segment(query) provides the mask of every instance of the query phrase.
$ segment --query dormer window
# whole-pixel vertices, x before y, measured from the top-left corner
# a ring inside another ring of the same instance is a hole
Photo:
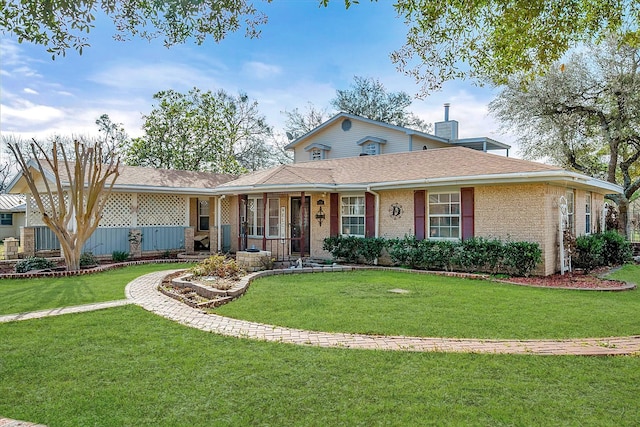
[[[363,153],[367,155],[377,155],[378,153],[378,144],[376,143],[367,143],[363,148]]]
[[[315,161],[322,160],[328,158],[328,153],[332,147],[326,145],[317,143],[314,143],[304,148],[305,151],[309,152],[309,157],[311,161]]]
[[[361,155],[376,155],[381,154],[382,150],[381,149],[381,144],[386,144],[387,140],[377,137],[367,136],[357,141],[357,145],[361,145],[362,149]]]

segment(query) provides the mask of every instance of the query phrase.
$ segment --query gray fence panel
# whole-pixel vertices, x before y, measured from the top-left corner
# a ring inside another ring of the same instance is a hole
[[[82,252],[91,252],[95,255],[111,255],[114,251],[125,252],[129,252],[129,247],[128,234],[130,229],[127,227],[120,228],[97,228],[83,246]]]
[[[184,234],[185,227],[141,227],[142,235],[142,251],[159,251],[180,249],[184,249]]]
[[[56,235],[48,227],[44,226],[40,226],[38,227],[34,227],[35,243],[35,250],[37,251],[60,250],[60,244],[58,239]]]
[[[222,230],[222,251],[225,252],[229,252],[231,248],[231,225],[223,225],[221,226]]]

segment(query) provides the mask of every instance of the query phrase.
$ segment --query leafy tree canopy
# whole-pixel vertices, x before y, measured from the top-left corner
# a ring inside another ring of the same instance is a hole
[[[556,63],[546,75],[537,77],[529,82],[525,73],[512,77],[495,100],[490,105],[490,109],[504,126],[520,134],[518,142],[527,158],[549,160],[557,164],[621,185],[624,189],[624,194],[612,197],[620,209],[622,225],[626,224],[626,209],[629,201],[640,188],[640,49],[623,43],[619,38],[612,37],[597,45],[590,45],[587,49],[573,54],[562,64]]]
[[[82,53],[83,48],[89,46],[88,33],[94,28],[97,14],[102,13],[112,20],[116,28],[115,40],[125,40],[133,36],[151,39],[162,37],[166,47],[185,42],[188,38],[194,38],[197,44],[201,44],[210,36],[216,41],[222,40],[230,32],[234,32],[244,27],[249,38],[259,36],[259,26],[267,21],[266,16],[257,10],[249,0],[152,1],[140,0],[119,1],[109,0],[63,0],[59,1],[23,0],[0,0],[0,29],[16,35],[19,42],[26,41],[45,46],[52,56],[63,55],[70,47]]]
[[[405,92],[388,92],[380,81],[374,79],[355,76],[354,82],[349,90],[336,90],[336,98],[331,101],[332,105],[338,110],[371,119],[400,126],[410,127],[417,130],[430,131],[431,126],[406,109],[412,104],[412,97]]]
[[[222,90],[205,92],[195,88],[186,93],[182,93],[171,90],[158,92],[153,96],[158,102],[149,115],[143,117],[145,121],[143,126],[145,136],[133,139],[125,149],[125,164],[137,166],[147,166],[160,168],[237,174],[247,169],[251,170],[265,166],[260,158],[270,151],[264,146],[272,133],[264,118],[258,111],[258,104],[243,93],[233,97]]]

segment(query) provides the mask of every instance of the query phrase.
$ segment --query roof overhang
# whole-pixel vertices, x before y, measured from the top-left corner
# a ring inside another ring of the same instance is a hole
[[[451,144],[465,147],[481,151],[492,150],[496,150],[503,149],[507,150],[511,148],[511,146],[507,144],[485,137],[478,137],[476,138],[471,138],[459,139],[450,141]]]
[[[381,144],[386,144],[387,140],[382,138],[371,136],[367,136],[357,141],[356,145],[362,145],[368,142],[371,142]]]
[[[318,149],[327,151],[331,150],[331,147],[327,145],[318,143],[313,143],[304,148],[304,150],[308,152],[309,151],[314,149]]]
[[[458,176],[400,181],[349,183],[342,184],[326,183],[310,184],[306,183],[278,184],[261,184],[238,186],[219,187],[215,193],[222,195],[275,192],[325,191],[329,192],[348,191],[385,190],[420,188],[431,188],[455,186],[510,184],[537,183],[550,183],[563,186],[579,188],[604,194],[619,194],[624,191],[621,186],[575,173],[562,170],[548,171],[522,173],[494,174],[467,176]]]

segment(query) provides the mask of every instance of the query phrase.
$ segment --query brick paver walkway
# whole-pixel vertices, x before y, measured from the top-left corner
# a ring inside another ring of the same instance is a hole
[[[234,319],[212,314],[188,306],[160,293],[157,288],[164,276],[174,271],[160,271],[139,277],[128,284],[125,291],[127,300],[123,300],[0,316],[0,323],[97,310],[134,303],[149,311],[182,324],[202,330],[228,336],[294,344],[324,347],[411,351],[418,352],[461,352],[507,354],[572,355],[620,355],[640,353],[640,336],[578,339],[564,340],[509,340],[465,339],[367,335],[343,333],[316,332],[270,325]]]
[[[129,283],[125,291],[127,298],[149,311],[188,326],[223,335],[286,343],[324,347],[414,351],[419,352],[463,352],[517,354],[562,355],[620,355],[640,352],[640,336],[562,340],[491,340],[469,339],[431,338],[395,336],[379,336],[339,333],[314,332],[233,319],[206,313],[188,306],[164,295],[157,291],[157,287],[167,272],[146,274]]]

